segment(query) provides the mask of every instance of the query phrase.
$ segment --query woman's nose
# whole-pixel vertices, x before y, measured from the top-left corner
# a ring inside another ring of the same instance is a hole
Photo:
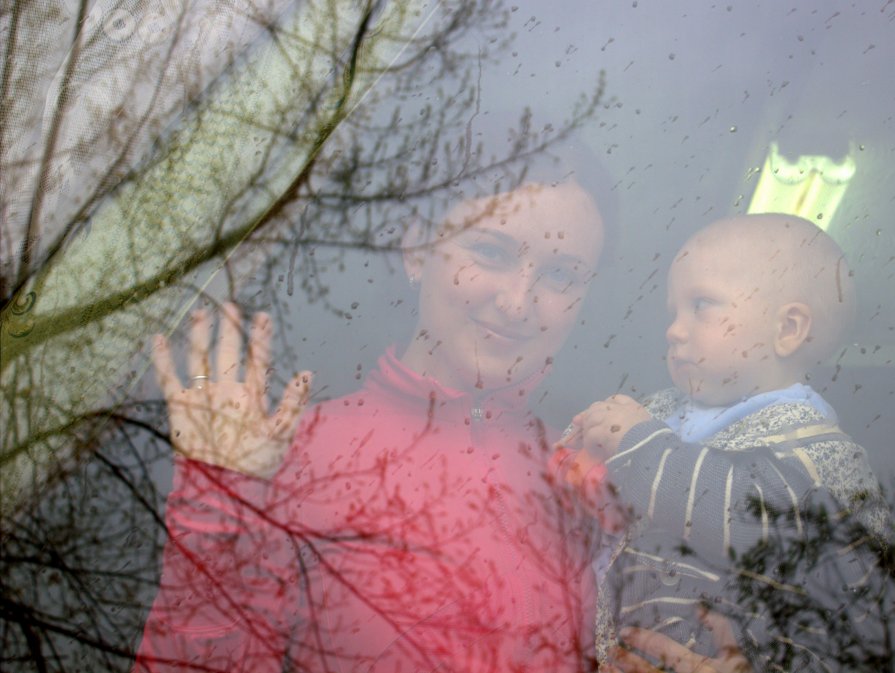
[[[504,313],[516,317],[525,317],[532,306],[534,294],[533,281],[530,274],[523,271],[503,279],[497,290],[496,301],[498,308]]]

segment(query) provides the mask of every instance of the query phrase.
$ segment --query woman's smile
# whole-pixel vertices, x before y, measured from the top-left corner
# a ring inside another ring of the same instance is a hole
[[[493,339],[500,343],[520,343],[526,341],[534,336],[531,330],[527,329],[520,325],[514,325],[500,324],[476,319],[472,319],[472,322],[480,327],[484,334],[484,339]]]

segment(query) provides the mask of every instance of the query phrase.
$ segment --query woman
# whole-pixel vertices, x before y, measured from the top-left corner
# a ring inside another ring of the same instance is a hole
[[[290,444],[288,433],[306,398],[310,375],[297,376],[274,415],[264,412],[264,383],[271,326],[266,316],[255,319],[244,383],[238,381],[240,342],[236,308],[225,307],[215,371],[209,369],[209,316],[199,312],[192,327],[190,351],[191,388],[183,389],[163,338],[157,341],[155,363],[170,411],[172,434],[179,456],[167,513],[169,532],[160,591],[145,628],[136,670],[313,671],[463,671],[591,671],[595,594],[588,560],[593,525],[553,483],[545,470],[553,435],[528,409],[527,400],[572,328],[604,243],[603,219],[593,199],[562,166],[560,182],[530,181],[510,192],[465,200],[451,210],[434,233],[412,225],[405,237],[404,265],[410,284],[420,288],[417,326],[405,346],[389,349],[359,392],[306,410]]]

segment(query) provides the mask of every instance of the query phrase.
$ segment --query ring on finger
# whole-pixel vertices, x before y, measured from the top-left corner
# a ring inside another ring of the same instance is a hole
[[[207,375],[197,375],[190,378],[190,388],[200,390],[204,388],[203,381],[207,381],[211,378]]]

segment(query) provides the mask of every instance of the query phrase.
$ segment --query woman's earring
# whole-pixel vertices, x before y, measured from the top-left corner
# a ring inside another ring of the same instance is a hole
[[[416,289],[418,286],[419,281],[418,280],[415,274],[410,274],[408,277],[409,285],[411,289]]]

